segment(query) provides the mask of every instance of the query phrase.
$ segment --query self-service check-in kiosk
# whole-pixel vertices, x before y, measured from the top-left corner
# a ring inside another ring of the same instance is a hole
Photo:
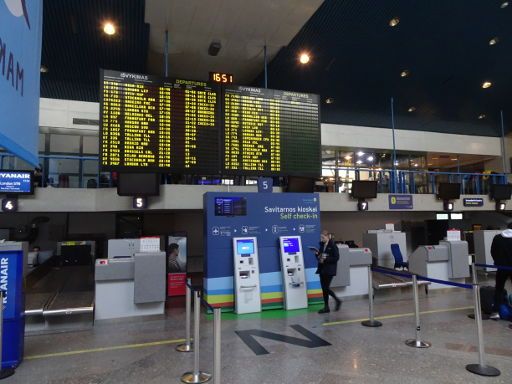
[[[281,264],[283,280],[285,310],[307,308],[308,304],[304,265],[302,245],[300,236],[288,236],[284,237],[280,237],[280,242]]]
[[[402,253],[404,261],[407,261],[407,251],[406,234],[402,232],[390,230],[380,229],[378,230],[368,230],[368,232],[363,234],[363,246],[371,249],[373,256],[375,266],[376,265],[393,269],[395,260],[391,250],[391,244],[398,244]]]
[[[0,244],[0,289],[3,293],[3,303],[0,303],[3,307],[2,336],[0,343],[3,352],[1,362],[2,369],[9,369],[17,367],[22,362],[24,349],[24,342],[25,320],[24,314],[25,306],[25,297],[24,288],[23,269],[27,259],[28,251],[28,243],[23,242],[6,242]]]
[[[474,246],[475,256],[475,260],[477,263],[493,265],[494,261],[491,254],[491,248],[492,242],[495,236],[500,234],[503,230],[481,230],[473,232]],[[485,268],[486,271],[495,271],[495,269],[489,268]]]
[[[368,294],[368,266],[372,265],[372,251],[368,248],[350,248],[345,244],[338,244],[339,254],[340,255],[337,266],[337,274],[332,281],[331,287],[336,288],[336,294],[342,297],[364,295]]]
[[[442,241],[437,245],[430,245],[420,246],[410,255],[409,262],[409,271],[422,276],[443,280],[451,280],[457,282],[464,282],[466,277],[469,277],[468,248],[468,243],[465,241]],[[450,286],[435,283],[431,283],[430,289],[449,288]]]
[[[261,300],[260,287],[259,268],[257,238],[253,237],[233,238],[234,258],[235,299],[235,312],[239,314],[261,312]]]

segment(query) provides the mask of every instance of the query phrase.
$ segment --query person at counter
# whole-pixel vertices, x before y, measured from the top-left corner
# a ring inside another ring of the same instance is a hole
[[[512,222],[510,222],[507,229],[494,237],[491,247],[491,254],[495,265],[500,266],[512,267]],[[496,271],[495,286],[495,292],[493,312],[489,318],[496,320],[500,318],[499,313],[499,309],[503,301],[505,284],[508,278],[512,281],[512,271],[499,269]]]
[[[323,294],[324,304],[324,308],[318,311],[319,314],[330,313],[329,302],[329,296],[332,296],[336,302],[335,307],[335,311],[338,311],[342,303],[342,302],[334,293],[330,288],[330,285],[337,272],[337,265],[339,258],[339,251],[334,241],[327,230],[322,230],[320,237],[320,248],[315,252],[318,262],[318,267],[316,273],[320,275],[320,280]]]

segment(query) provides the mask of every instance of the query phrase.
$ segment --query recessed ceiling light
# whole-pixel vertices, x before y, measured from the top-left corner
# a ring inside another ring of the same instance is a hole
[[[410,71],[407,69],[405,69],[401,71],[400,76],[403,78],[408,77],[410,75]]]
[[[418,167],[420,165],[416,163],[413,164],[414,167]]]
[[[334,102],[334,98],[328,97],[330,98],[326,98],[325,103],[328,104],[333,104]]]
[[[40,70],[41,73],[47,73],[49,70],[47,66],[43,65],[41,65]]]
[[[389,26],[394,27],[398,25],[400,21],[401,20],[397,17],[392,18],[389,22]]]
[[[105,34],[109,35],[113,35],[116,33],[116,29],[113,23],[111,22],[106,22],[103,26],[103,30]]]
[[[408,112],[412,113],[412,112],[416,111],[416,107],[412,106],[408,108]]]
[[[497,36],[492,38],[489,41],[489,45],[491,46],[495,45],[499,42],[499,38]]]
[[[436,157],[432,157],[432,160],[437,160],[440,158]]]
[[[428,166],[432,166],[433,164],[432,163],[428,163]]]
[[[302,64],[308,64],[310,60],[310,57],[308,53],[304,52],[300,54],[299,58],[299,62]]]
[[[507,1],[503,2],[500,6],[501,10],[502,9],[506,8],[509,4],[509,3],[510,2]]]
[[[343,158],[348,161],[352,159],[352,156],[348,155]]]
[[[365,153],[361,151],[359,151],[358,153],[357,151],[357,156],[360,157],[364,155]]]
[[[482,86],[483,89],[487,89],[491,87],[492,86],[492,82],[488,81],[484,81],[481,86]]]
[[[456,161],[459,159],[455,158],[451,158],[451,161]]]
[[[355,163],[359,165],[363,163],[362,160],[359,160]]]
[[[396,160],[394,163],[395,166],[398,166],[399,164],[398,160],[397,162]]]
[[[481,114],[478,116],[478,120],[479,118],[481,120],[486,118],[486,115],[485,114]]]
[[[374,157],[373,156],[370,156],[366,159],[370,162],[373,162],[374,161]]]

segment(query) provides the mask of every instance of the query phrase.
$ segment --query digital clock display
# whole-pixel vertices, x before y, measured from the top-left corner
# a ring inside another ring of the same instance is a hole
[[[234,81],[234,76],[231,74],[224,73],[220,72],[210,72],[210,81],[212,82],[224,84],[232,84]]]

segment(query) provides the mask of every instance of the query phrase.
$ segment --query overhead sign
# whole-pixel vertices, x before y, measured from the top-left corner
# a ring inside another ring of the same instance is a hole
[[[273,189],[273,179],[269,177],[262,177],[258,178],[258,192],[263,193],[272,193]]]
[[[33,192],[32,172],[24,171],[4,171],[0,170],[0,194],[32,194]]]
[[[484,199],[482,198],[464,198],[463,201],[463,205],[466,207],[482,207],[484,204]]]
[[[413,208],[413,196],[411,195],[400,194],[396,194],[394,195],[389,195],[388,197],[389,205],[389,209],[392,210],[412,210]]]
[[[40,82],[40,67],[42,32],[42,0],[2,0],[0,4],[0,143],[3,148],[35,166],[38,164],[38,141]]]

